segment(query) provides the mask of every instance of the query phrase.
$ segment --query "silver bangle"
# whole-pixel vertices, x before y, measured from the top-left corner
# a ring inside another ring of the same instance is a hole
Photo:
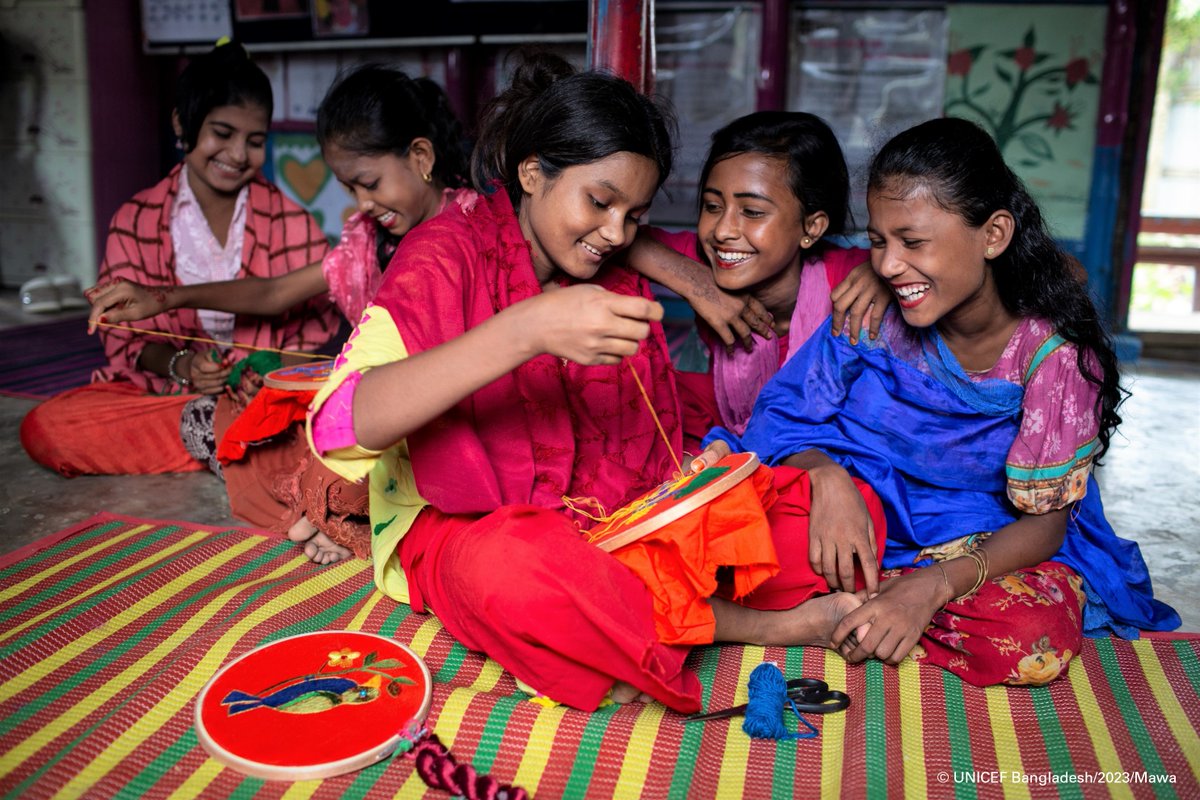
[[[171,356],[168,367],[168,376],[179,385],[185,387],[190,386],[191,382],[189,378],[182,377],[176,373],[176,366],[177,362],[182,356],[191,352],[189,349],[180,349]]]

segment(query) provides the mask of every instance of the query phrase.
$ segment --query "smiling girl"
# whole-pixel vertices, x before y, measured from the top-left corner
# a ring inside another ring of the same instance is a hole
[[[273,102],[270,83],[240,45],[226,44],[192,60],[179,78],[172,122],[185,158],[161,183],[138,194],[114,215],[99,276],[101,284],[121,280],[140,282],[165,293],[176,286],[250,275],[264,278],[283,275],[321,259],[328,245],[315,220],[260,176]],[[109,364],[95,374],[91,385],[62,394],[33,409],[21,423],[21,442],[34,460],[65,475],[158,473],[204,469],[205,463],[192,456],[180,435],[184,406],[197,394],[211,399],[223,391],[233,361],[252,352],[239,345],[228,352],[192,343],[187,337],[234,342],[253,347],[311,351],[327,341],[337,326],[324,304],[305,303],[272,317],[190,310],[157,316],[134,326],[156,334],[104,327],[100,332]]]
[[[872,267],[890,286],[900,309],[886,312],[878,341],[851,342],[824,334],[812,340],[765,388],[743,437],[718,428],[706,461],[732,448],[754,450],[764,461],[804,467],[827,495],[853,498],[850,479],[866,480],[884,500],[888,533],[879,592],[844,616],[831,642],[851,662],[874,657],[895,664],[907,657],[945,667],[971,684],[1042,684],[1057,678],[1080,651],[1082,635],[1136,637],[1139,629],[1166,630],[1179,626],[1178,614],[1155,598],[1137,544],[1117,537],[1105,517],[1093,472],[1120,421],[1117,359],[1085,285],[1046,229],[1040,211],[986,132],[968,120],[932,120],[900,134],[883,147],[871,166],[868,194]],[[861,503],[814,504],[811,515],[835,518],[826,546],[850,555],[869,523]]]
[[[696,234],[648,229],[655,240],[709,267],[718,288],[732,294],[747,294],[760,302],[771,322],[765,336],[757,335],[742,348],[726,346],[706,324],[698,326],[710,354],[708,375],[680,374],[687,416],[685,434],[698,439],[715,424],[742,432],[761,387],[834,312],[833,326],[838,333],[849,311],[849,339],[856,341],[865,314],[874,329],[891,296],[869,270],[866,250],[839,247],[828,240],[847,232],[849,182],[845,159],[834,134],[820,118],[804,112],[763,111],[740,117],[715,133],[699,181],[699,210]],[[629,257],[634,265],[664,258],[653,245],[640,239]]]

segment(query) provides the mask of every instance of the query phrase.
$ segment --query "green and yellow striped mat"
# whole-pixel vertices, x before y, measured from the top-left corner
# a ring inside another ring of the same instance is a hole
[[[787,674],[822,677],[854,698],[848,712],[810,718],[822,733],[817,739],[779,742],[747,739],[736,720],[687,725],[659,704],[610,707],[592,714],[530,702],[501,667],[456,643],[436,621],[375,592],[364,561],[313,567],[290,542],[243,530],[133,519],[105,514],[0,561],[0,797],[279,798],[446,797],[422,784],[408,758],[398,757],[353,774],[323,781],[276,783],[244,777],[208,758],[192,728],[193,699],[222,663],[259,645],[293,634],[322,629],[362,629],[392,635],[421,653],[435,678],[434,704],[428,722],[458,760],[542,798],[885,798],[1200,797],[1200,638],[1090,641],[1067,678],[1042,689],[976,689],[937,669],[907,663],[897,670],[875,663],[848,667],[838,656],[816,648],[706,647],[692,655],[710,709],[745,701],[748,674],[762,660],[777,661]]]

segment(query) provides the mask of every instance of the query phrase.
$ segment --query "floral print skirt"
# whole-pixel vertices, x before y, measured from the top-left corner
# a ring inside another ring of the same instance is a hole
[[[1033,567],[990,579],[973,595],[961,601],[951,601],[933,617],[922,638],[909,657],[915,660],[943,667],[972,685],[1043,685],[1066,673],[1070,660],[1079,654],[1082,643],[1082,611],[1086,601],[1080,576],[1068,566],[1051,560]],[[884,571],[883,580],[914,571],[911,567]]]

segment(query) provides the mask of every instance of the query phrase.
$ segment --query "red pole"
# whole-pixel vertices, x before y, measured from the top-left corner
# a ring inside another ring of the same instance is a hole
[[[760,56],[760,71],[756,101],[756,110],[784,110],[787,101],[786,84],[790,23],[790,3],[786,0],[764,0],[763,6],[762,41]]]
[[[653,0],[589,0],[589,36],[588,63],[591,68],[608,70],[628,80],[642,93],[649,93],[653,88],[655,66],[653,37],[654,7]]]

